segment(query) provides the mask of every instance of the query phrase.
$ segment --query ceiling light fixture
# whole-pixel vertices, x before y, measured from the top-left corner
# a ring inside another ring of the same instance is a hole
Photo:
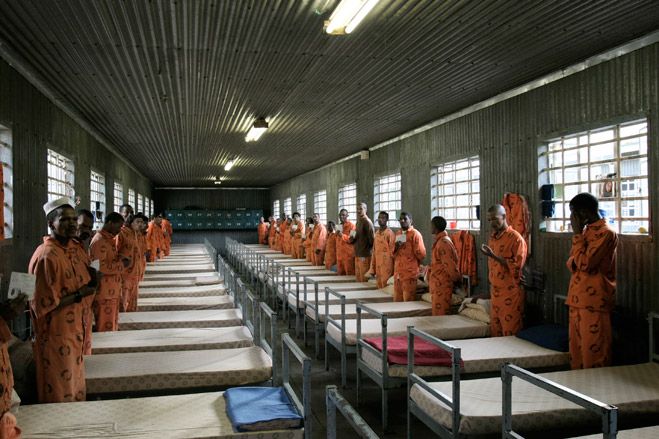
[[[268,124],[264,118],[259,118],[254,121],[252,126],[248,132],[245,138],[245,142],[258,141],[268,128]]]
[[[334,35],[339,35],[348,34],[352,32],[372,9],[377,4],[379,0],[342,0],[331,15],[329,20],[325,22],[325,32]]]
[[[218,180],[214,181],[215,186],[216,185],[220,185],[221,184],[221,180]]]
[[[234,165],[236,159],[231,159],[225,164],[224,169],[226,171],[230,171]]]

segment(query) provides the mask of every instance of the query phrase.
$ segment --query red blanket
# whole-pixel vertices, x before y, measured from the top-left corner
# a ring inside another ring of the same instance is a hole
[[[421,366],[440,366],[451,367],[451,354],[445,350],[418,337],[415,337],[414,346],[414,364]],[[387,355],[389,364],[407,365],[408,343],[408,336],[397,336],[395,337],[387,337]],[[369,338],[364,340],[367,343],[382,352],[382,338]],[[461,360],[461,367],[463,366]]]

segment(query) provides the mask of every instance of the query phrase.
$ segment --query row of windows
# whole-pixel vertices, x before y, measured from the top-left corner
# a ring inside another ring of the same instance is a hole
[[[546,141],[538,150],[539,168],[539,186],[551,185],[550,211],[540,226],[542,230],[553,232],[570,232],[569,200],[580,192],[589,192],[599,197],[601,214],[613,229],[622,234],[648,234],[650,223],[647,120],[636,120],[564,136]],[[479,230],[481,226],[478,213],[480,202],[480,160],[478,156],[471,156],[432,167],[431,171],[430,194],[432,216],[440,215],[446,219],[449,229]],[[389,226],[399,227],[397,219],[402,207],[401,184],[401,173],[377,177],[374,182],[374,218],[380,210],[390,214]],[[338,193],[338,210],[347,209],[351,218],[356,218],[357,188],[354,183],[340,187]],[[321,214],[321,221],[326,222],[327,202],[326,190],[314,193],[314,212]],[[297,199],[297,209],[302,213],[306,208],[306,195],[300,195]],[[284,201],[284,213],[290,214],[290,197]],[[279,218],[279,200],[274,200],[273,211]]]

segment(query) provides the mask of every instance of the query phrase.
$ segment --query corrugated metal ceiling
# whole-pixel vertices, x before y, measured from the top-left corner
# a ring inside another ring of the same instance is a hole
[[[0,5],[0,36],[41,75],[53,91],[69,102],[130,161],[157,185],[207,185],[212,175],[225,175],[225,186],[269,186],[368,147],[447,114],[658,28],[659,2],[651,0],[589,1],[540,1],[494,0],[450,1],[426,0],[411,1],[382,0],[352,36],[327,36],[321,29],[337,2],[333,0],[287,0],[89,1],[1,0]],[[243,137],[255,117],[271,118],[270,128],[259,142],[246,144]],[[225,161],[237,156],[236,166],[228,173],[221,171]]]

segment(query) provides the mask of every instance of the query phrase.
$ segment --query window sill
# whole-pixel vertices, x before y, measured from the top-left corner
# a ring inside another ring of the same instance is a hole
[[[623,234],[617,234],[620,240],[628,242],[649,243],[653,242],[653,238],[652,235],[645,235]],[[569,239],[574,235],[570,232],[552,232],[540,231],[540,236],[545,238],[552,239]]]

